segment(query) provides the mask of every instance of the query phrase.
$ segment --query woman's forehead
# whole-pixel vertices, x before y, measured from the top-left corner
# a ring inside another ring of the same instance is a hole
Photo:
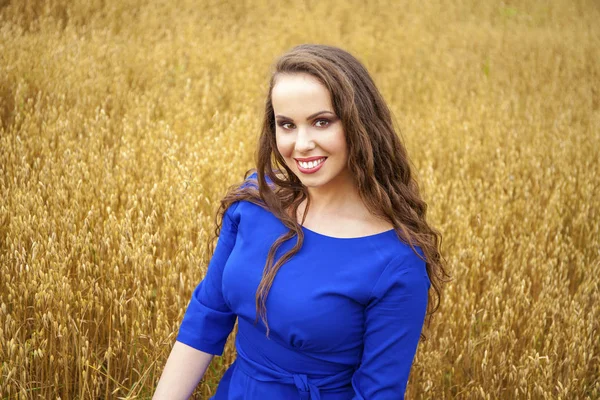
[[[276,114],[282,114],[293,119],[293,115],[287,114],[295,114],[300,117],[310,115],[318,111],[325,110],[333,111],[330,94],[326,87],[316,78],[308,74],[302,73],[303,74],[283,74],[277,77],[271,95],[272,104]]]

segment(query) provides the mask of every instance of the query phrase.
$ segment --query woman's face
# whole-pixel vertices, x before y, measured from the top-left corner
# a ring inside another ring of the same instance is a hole
[[[288,166],[306,187],[312,188],[323,187],[344,179],[348,172],[347,166],[348,152],[342,121],[334,112],[330,94],[326,87],[311,75],[303,73],[279,75],[272,90],[272,103],[275,115],[277,148]]]

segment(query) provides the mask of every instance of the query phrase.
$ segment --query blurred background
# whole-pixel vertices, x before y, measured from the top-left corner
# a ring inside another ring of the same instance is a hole
[[[600,4],[597,0],[515,1],[343,1],[0,0],[0,399],[150,399],[193,289],[202,278],[209,259],[207,241],[213,233],[219,199],[253,165],[271,62],[294,45],[307,42],[337,45],[351,52],[366,65],[392,109],[429,207],[429,219],[444,235],[443,248],[454,280],[448,284],[439,310],[418,349],[407,392],[408,399],[600,399],[600,195]],[[231,335],[224,357],[215,359],[194,396],[206,400],[236,355]]]

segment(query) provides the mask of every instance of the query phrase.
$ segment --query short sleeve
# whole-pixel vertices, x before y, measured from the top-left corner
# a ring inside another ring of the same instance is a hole
[[[396,258],[387,266],[375,285],[365,311],[365,323],[364,348],[361,363],[351,379],[355,392],[354,400],[376,400],[404,398],[407,382],[420,337],[426,312],[430,282],[427,275],[424,261],[411,251],[410,253]]]
[[[219,237],[216,247],[208,266],[206,275],[194,290],[183,319],[176,340],[192,347],[210,354],[219,355],[223,353],[226,341],[235,324],[236,316],[230,309],[224,299],[222,291],[222,277],[225,264],[235,244],[240,216],[237,210],[239,202],[235,202],[228,208],[224,214]]]

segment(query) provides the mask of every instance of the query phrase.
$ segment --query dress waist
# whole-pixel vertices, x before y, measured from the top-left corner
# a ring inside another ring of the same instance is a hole
[[[323,377],[314,378],[310,378],[305,374],[294,374],[282,369],[276,370],[253,361],[249,359],[242,353],[238,352],[236,362],[236,366],[250,377],[259,381],[266,382],[274,382],[295,385],[302,400],[321,400],[320,390],[330,390],[340,388],[346,386],[351,382],[351,378],[354,371],[351,369],[336,374]]]

